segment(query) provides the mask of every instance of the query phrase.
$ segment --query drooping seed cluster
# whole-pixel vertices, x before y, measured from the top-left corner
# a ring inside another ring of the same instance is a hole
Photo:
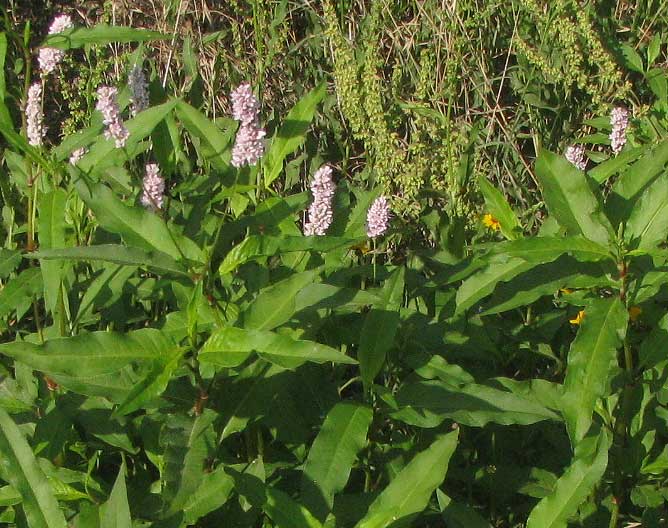
[[[44,47],[39,50],[38,61],[40,69],[43,75],[47,75],[53,72],[58,65],[63,59],[65,55],[64,51],[56,48]],[[73,23],[70,17],[66,15],[58,15],[53,21],[49,29],[49,34],[57,34],[73,27]]]
[[[622,149],[626,142],[626,133],[628,125],[629,114],[627,109],[623,107],[616,107],[612,110],[611,119],[612,130],[609,137],[614,154],[618,154]]]
[[[144,72],[141,66],[135,63],[128,76],[128,83],[132,95],[130,98],[132,116],[135,116],[142,111],[149,107],[148,83]]]
[[[383,235],[388,228],[390,217],[390,210],[388,200],[383,196],[376,198],[370,207],[367,214],[367,233],[368,237],[373,238]]]
[[[331,224],[333,219],[333,211],[332,204],[334,195],[335,187],[332,177],[332,168],[328,165],[324,165],[316,171],[311,182],[310,189],[313,196],[313,200],[308,210],[308,219],[304,224],[303,231],[305,236],[320,235],[324,235]]]
[[[153,162],[145,165],[145,175],[143,179],[143,188],[140,202],[147,208],[154,211],[161,209],[163,205],[164,197],[165,184],[164,180],[160,174],[159,166]]]
[[[98,102],[95,108],[103,114],[103,122],[106,127],[105,136],[108,139],[114,138],[115,142],[116,148],[123,148],[129,136],[129,131],[126,129],[120,116],[120,110],[117,101],[117,87],[100,86],[97,90]]]
[[[232,104],[232,117],[241,123],[235,141],[232,152],[232,165],[237,168],[247,165],[255,165],[264,153],[264,139],[266,132],[259,124],[260,101],[253,95],[250,83],[243,83],[233,91],[230,96]]]
[[[582,145],[571,145],[566,148],[565,155],[566,159],[570,162],[576,167],[580,170],[585,170],[587,165],[587,160],[585,156],[585,147]]]
[[[45,130],[43,122],[43,114],[41,104],[41,100],[42,88],[40,82],[32,84],[29,88],[25,110],[26,120],[26,128],[29,145],[38,146],[42,145],[42,141],[45,134]]]

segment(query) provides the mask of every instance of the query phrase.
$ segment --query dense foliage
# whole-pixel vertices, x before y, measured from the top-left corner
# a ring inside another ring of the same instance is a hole
[[[37,36],[5,10],[0,43],[0,189],[4,243],[0,251],[0,523],[21,528],[275,526],[280,528],[440,526],[461,527],[663,526],[668,516],[668,360],[665,345],[668,334],[668,87],[664,43],[659,33],[639,46],[610,42],[615,17],[603,3],[557,2],[550,8],[525,0],[516,4],[513,37],[503,68],[511,88],[462,76],[473,66],[467,31],[509,27],[510,13],[464,1],[460,7],[405,1],[405,18],[424,23],[414,42],[390,48],[393,100],[383,91],[381,55],[387,48],[388,6],[382,2],[346,6],[360,19],[359,35],[344,35],[346,3],[326,1],[288,13],[288,2],[252,3],[256,70],[238,68],[221,105],[211,98],[191,41],[162,31],[57,18]],[[268,79],[279,59],[295,65],[281,45],[289,20],[314,34],[300,60],[311,61],[302,92],[271,105],[284,79]],[[514,110],[531,114],[535,159],[497,111],[506,88],[521,97]],[[407,51],[451,29],[447,67],[425,46],[416,67]],[[236,20],[229,35],[221,29],[202,38],[208,44],[231,40],[243,56],[242,21]],[[165,43],[177,50],[187,75],[175,74],[155,53]],[[500,33],[480,63],[483,76],[508,36]],[[471,122],[468,104],[492,106]],[[326,41],[332,71],[318,68]]]

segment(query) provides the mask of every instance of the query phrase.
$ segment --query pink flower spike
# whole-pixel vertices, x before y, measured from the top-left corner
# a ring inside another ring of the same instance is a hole
[[[373,238],[383,235],[388,229],[390,217],[390,210],[388,200],[383,196],[376,198],[370,207],[367,214],[367,233],[368,237]]]
[[[142,195],[140,201],[145,207],[153,211],[161,209],[163,205],[165,184],[164,180],[161,176],[159,170],[159,165],[152,163],[145,166],[145,175],[143,181]]]
[[[305,236],[311,236],[316,235],[320,236],[325,235],[333,220],[333,210],[332,205],[335,189],[335,185],[332,178],[332,169],[329,165],[325,165],[316,171],[313,177],[310,188],[313,197],[313,201],[309,207],[308,212],[308,219],[304,224],[303,231]]]

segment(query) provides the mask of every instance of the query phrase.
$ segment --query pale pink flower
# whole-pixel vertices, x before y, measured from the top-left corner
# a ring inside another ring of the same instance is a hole
[[[164,179],[161,177],[158,164],[151,163],[145,165],[145,175],[143,181],[143,189],[141,198],[141,202],[145,207],[154,211],[161,209],[163,205],[165,184]]]
[[[333,220],[333,209],[332,205],[335,189],[335,185],[332,178],[332,169],[329,165],[325,165],[316,171],[313,177],[310,188],[313,197],[313,201],[309,207],[308,212],[308,219],[304,224],[303,231],[306,236],[318,235],[320,236],[325,235]]]
[[[47,75],[54,71],[57,66],[63,59],[65,55],[64,51],[56,48],[44,47],[39,50],[38,57],[38,62],[43,75]],[[60,15],[54,19],[49,29],[49,34],[57,34],[73,27],[73,23],[70,17],[66,15]]]
[[[627,109],[623,107],[617,107],[612,110],[611,119],[612,130],[609,138],[611,142],[611,147],[614,153],[617,154],[622,150],[626,142],[626,133],[628,125],[629,113]]]
[[[38,146],[42,145],[46,130],[43,123],[44,118],[41,103],[42,88],[40,83],[34,83],[29,88],[25,110],[26,120],[26,129],[29,144],[33,146]]]
[[[243,124],[248,125],[256,122],[259,116],[260,107],[260,103],[253,93],[249,83],[243,83],[230,93],[230,98],[232,102],[232,112],[233,118]]]
[[[114,87],[102,86],[97,89],[98,101],[95,108],[103,114],[103,122],[106,127],[105,136],[108,139],[114,138],[115,142],[116,148],[123,148],[129,136],[129,132],[125,127],[120,116],[120,110],[116,98],[118,90]]]
[[[579,169],[585,171],[587,163],[587,159],[585,156],[585,147],[582,145],[572,145],[567,147],[565,154],[566,159]]]
[[[234,146],[233,146],[231,162],[233,166],[238,168],[244,165],[255,165],[264,153],[264,143],[263,139],[266,134],[265,130],[254,125],[255,124],[246,125],[242,124],[237,133]]]
[[[130,72],[128,76],[128,84],[132,94],[130,98],[132,116],[136,116],[140,112],[148,108],[149,106],[149,102],[148,83],[144,71],[140,65],[135,64]]]
[[[88,154],[88,149],[84,147],[80,148],[75,150],[71,153],[69,160],[70,165],[76,165],[83,157],[87,152]]]
[[[374,238],[382,235],[387,231],[390,218],[390,210],[388,200],[383,196],[376,198],[370,207],[367,214],[367,237]]]

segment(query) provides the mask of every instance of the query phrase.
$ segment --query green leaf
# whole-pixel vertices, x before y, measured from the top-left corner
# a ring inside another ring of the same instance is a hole
[[[19,264],[22,260],[22,256],[20,252],[16,250],[12,250],[0,248],[0,278],[5,278],[13,272],[17,268]]]
[[[374,305],[365,318],[360,337],[358,352],[358,358],[360,366],[360,371],[365,385],[370,385],[381,370],[387,354],[394,344],[394,340],[399,327],[399,310],[401,306],[404,288],[405,268],[401,267],[394,271],[386,281],[383,287],[381,301]]]
[[[300,99],[287,115],[281,127],[273,138],[272,143],[263,160],[264,174],[264,185],[268,188],[271,184],[281,173],[285,158],[299,147],[303,142],[313,119],[316,108],[326,94],[326,83],[322,83]]]
[[[609,244],[613,230],[609,221],[601,211],[599,202],[589,186],[586,175],[575,167],[566,159],[546,150],[542,150],[536,162],[536,174],[542,186],[543,195],[550,214],[567,230],[569,235],[582,235],[586,238],[605,246]]]
[[[228,467],[227,472],[234,478],[236,490],[247,499],[254,506],[261,509],[275,524],[276,528],[322,528],[321,523],[304,507],[296,502],[286,493],[271,486],[265,485],[258,477],[236,471]]]
[[[148,402],[154,399],[163,393],[167,386],[173,373],[179,365],[183,351],[178,349],[155,360],[151,369],[142,380],[133,387],[125,399],[113,413],[117,416],[123,416],[142,408]]]
[[[587,173],[589,177],[599,184],[601,184],[613,175],[626,168],[628,164],[634,161],[642,155],[647,149],[647,147],[636,147],[634,148],[628,148],[617,155],[601,163]]]
[[[308,251],[325,252],[342,247],[355,245],[359,240],[346,238],[310,236],[273,236],[251,235],[246,238],[239,244],[230,250],[221,264],[218,272],[222,274],[230,273],[244,263],[258,258],[299,251]]]
[[[204,474],[204,465],[209,453],[209,449],[215,441],[212,423],[218,415],[212,411],[206,409],[201,415],[193,417],[182,415],[173,415],[166,423],[160,435],[160,443],[164,448],[164,471],[165,487],[163,492],[164,510],[166,517],[182,511],[185,506],[201,484]]]
[[[371,504],[365,517],[357,524],[357,528],[384,528],[391,525],[396,527],[409,525],[416,516],[425,509],[434,491],[441,483],[445,477],[450,459],[456,448],[459,431],[454,431],[446,435],[439,436],[428,449],[417,454],[399,473]]]
[[[621,54],[623,58],[624,65],[631,70],[639,73],[643,73],[644,69],[643,62],[641,57],[636,51],[636,50],[627,44],[622,44],[620,47]]]
[[[67,193],[61,189],[56,189],[43,196],[39,204],[39,246],[46,249],[57,248],[62,248],[65,244],[66,229],[64,212],[66,207]],[[44,284],[44,296],[46,308],[52,313],[55,309],[60,292],[63,268],[63,262],[42,262],[41,267]]]
[[[559,415],[537,402],[534,397],[498,389],[484,385],[472,383],[457,388],[437,380],[403,384],[396,396],[396,402],[400,409],[392,412],[392,416],[407,423],[423,427],[436,427],[447,418],[462,424],[477,427],[482,427],[491,422],[506,425],[516,424],[527,425],[546,420],[560,421]]]
[[[537,264],[528,262],[520,258],[507,258],[504,254],[485,259],[487,263],[486,267],[476,273],[464,281],[457,291],[456,298],[457,307],[455,313],[462,313],[482,299],[492,293],[499,282],[505,282],[530,269]]]
[[[200,154],[217,170],[222,172],[228,169],[231,157],[231,143],[234,136],[235,128],[230,121],[226,132],[222,132],[218,126],[195,108],[182,101],[179,101],[176,110],[176,115],[191,136],[199,140],[199,146]]]
[[[14,131],[14,125],[11,120],[10,114],[8,109],[4,102],[0,99],[0,132],[11,147],[17,151],[23,153],[32,161],[49,173],[53,173],[53,167],[49,161],[44,157],[38,149],[30,145],[24,137]]]
[[[502,233],[508,240],[514,240],[522,236],[522,229],[515,214],[502,193],[491,184],[484,175],[481,175],[478,180],[479,187],[484,197],[486,211],[499,221]]]
[[[664,174],[658,177],[652,184],[647,187],[635,204],[631,212],[624,234],[631,243],[631,247],[636,247],[640,249],[654,249],[658,244],[666,239],[668,228],[668,176]]]
[[[5,32],[0,32],[0,102],[4,101],[7,94],[6,89],[5,66],[7,47],[7,38]]]
[[[23,271],[16,277],[10,280],[0,292],[0,317],[4,317],[11,313],[15,310],[21,313],[31,304],[34,295],[35,296],[42,292],[42,276],[41,271],[37,268],[28,268]]]
[[[171,257],[158,251],[147,251],[118,244],[103,244],[105,245],[85,246],[48,250],[40,250],[26,255],[26,258],[34,258],[42,260],[96,261],[107,262],[125,266],[144,266],[155,271],[185,276],[189,276],[187,269]]]
[[[490,255],[505,255],[509,258],[520,258],[528,262],[537,262],[542,264],[550,262],[565,254],[570,255],[579,261],[592,262],[606,259],[615,260],[609,249],[583,237],[546,237],[536,237],[500,242],[489,245]]]
[[[162,218],[150,211],[138,206],[133,207],[127,205],[114,196],[113,192],[106,185],[99,183],[86,184],[80,179],[76,185],[82,199],[94,212],[101,226],[109,232],[120,234],[131,246],[137,246],[150,251],[155,250],[164,253],[177,260],[183,260],[184,256],[189,259],[201,262],[202,258],[201,250],[189,239],[172,231]]]
[[[156,329],[142,329],[125,333],[103,332],[94,332],[68,338],[59,338],[48,340],[43,345],[18,341],[0,345],[0,353],[17,359],[34,369],[46,373],[62,386],[80,394],[107,397],[115,401],[125,399],[134,382],[128,375],[125,369],[134,363],[141,364],[149,363],[174,349],[175,345],[166,335]]]
[[[2,459],[0,466],[0,476],[14,488],[22,496],[22,506],[28,525],[32,528],[66,528],[66,522],[52,490],[29,445],[18,427],[4,409],[0,408],[0,452]]]
[[[571,345],[568,356],[568,363],[564,385],[563,411],[567,426],[573,445],[577,444],[585,435],[591,426],[593,410],[597,400],[605,395],[611,370],[617,359],[617,350],[621,345],[626,333],[628,318],[627,310],[617,296],[612,298],[594,300],[585,310],[585,315],[575,339]]]
[[[668,140],[665,140],[648,151],[616,180],[606,202],[606,210],[615,224],[627,219],[633,209],[635,202],[645,189],[659,176],[665,173],[665,166],[668,161]]]
[[[446,523],[448,528],[491,528],[491,525],[486,521],[473,509],[454,501],[448,496],[441,492],[441,490],[437,488],[437,497],[442,516]]]
[[[126,470],[124,460],[118,473],[114,486],[107,502],[102,505],[99,510],[100,520],[100,528],[132,528],[132,524],[126,489],[125,476]]]
[[[183,509],[185,521],[188,525],[194,524],[198,519],[211,512],[221,507],[227,500],[234,487],[234,479],[225,472],[224,466],[220,466],[210,473],[205,473],[198,489],[189,498]]]
[[[295,368],[307,361],[312,361],[317,363],[332,362],[351,364],[357,364],[355,360],[335,349],[315,342],[295,339],[290,336],[267,331],[249,330],[232,327],[224,327],[215,332],[200,351],[198,356],[201,363],[208,363],[224,367],[230,366],[243,357],[238,365],[253,351],[269,361],[285,368]]]
[[[341,402],[334,406],[329,412],[310,450],[302,473],[301,490],[301,498],[304,504],[322,522],[332,509],[335,495],[344,489],[357,455],[365,447],[367,434],[373,415],[371,408],[352,402]]]
[[[296,310],[296,297],[306,286],[312,284],[319,274],[319,270],[310,270],[295,274],[264,289],[260,293],[244,312],[243,319],[245,329],[271,330],[289,321]]]
[[[526,528],[566,528],[570,517],[576,513],[578,508],[592,492],[603,476],[608,462],[608,440],[604,430],[596,437],[589,437],[580,442],[576,449],[574,458],[571,464],[565,472],[558,480],[552,493],[542,499],[532,511],[527,522]]]
[[[150,107],[124,123],[130,135],[123,149],[117,149],[113,140],[102,136],[91,146],[89,152],[77,163],[77,167],[85,173],[100,174],[103,170],[120,163],[117,156],[122,156],[121,162],[133,154],[139,153],[137,148],[140,142],[149,137],[153,131],[172,111],[177,104],[179,100],[171,100],[160,105]]]
[[[80,27],[66,30],[60,33],[47,36],[41,47],[51,47],[64,50],[80,48],[89,45],[104,46],[111,43],[144,42],[156,40],[166,40],[172,36],[155,31],[121,26],[111,26],[103,24],[99,24],[91,28],[86,28]]]

